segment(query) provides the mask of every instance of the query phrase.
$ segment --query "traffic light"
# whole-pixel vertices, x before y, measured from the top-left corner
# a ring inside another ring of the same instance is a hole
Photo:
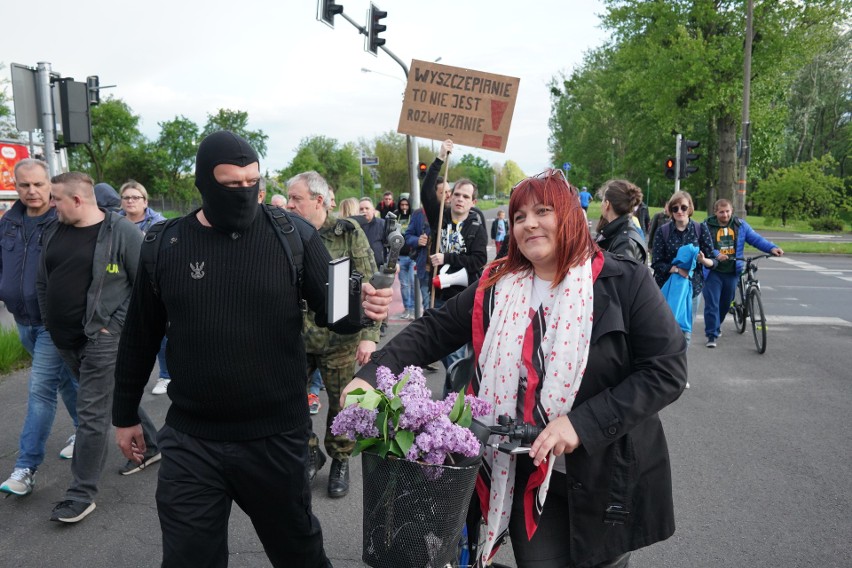
[[[335,3],[333,0],[318,0],[318,6],[317,19],[334,29],[334,16],[343,12],[343,6]]]
[[[419,162],[418,167],[419,178],[422,180],[425,178],[428,168],[427,164],[424,162]]]
[[[369,28],[365,48],[366,50],[376,56],[379,47],[385,44],[385,39],[379,37],[379,34],[388,28],[378,22],[387,16],[387,12],[378,9],[375,5],[371,3],[368,15],[368,22]]]
[[[99,76],[88,76],[87,79],[88,104],[91,106],[98,105],[100,101],[99,90]]]
[[[666,178],[671,179],[675,179],[675,158],[669,157],[664,161],[665,170],[665,174]]]
[[[681,139],[679,173],[680,179],[686,179],[689,175],[698,171],[698,167],[690,164],[697,159],[701,156],[691,152],[700,146],[700,142],[685,139]]]

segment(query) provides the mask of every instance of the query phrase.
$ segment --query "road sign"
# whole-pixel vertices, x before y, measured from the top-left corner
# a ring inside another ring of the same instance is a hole
[[[572,165],[569,163],[571,162],[565,162],[562,167],[566,172],[571,170]]]
[[[375,166],[379,165],[379,158],[377,157],[372,157],[362,156],[361,159],[362,165],[367,166]]]

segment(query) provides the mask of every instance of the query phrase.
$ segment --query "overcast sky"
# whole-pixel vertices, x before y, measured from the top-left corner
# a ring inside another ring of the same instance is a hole
[[[262,170],[285,168],[302,138],[321,134],[345,142],[372,137],[397,128],[405,79],[402,68],[383,51],[376,58],[364,51],[364,36],[338,15],[334,30],[316,20],[316,0],[169,1],[155,0],[133,3],[98,0],[69,1],[47,0],[37,3],[15,2],[5,6],[0,60],[8,67],[12,62],[34,67],[42,61],[51,63],[53,71],[84,81],[87,75],[99,75],[101,85],[118,85],[101,93],[123,99],[142,120],[140,129],[151,139],[160,132],[157,123],[182,114],[202,126],[220,107],[248,111],[251,129],[261,129],[269,136],[267,157],[261,163]],[[603,9],[602,0],[540,1],[493,0],[377,0],[377,5],[387,12],[386,46],[408,65],[413,58],[431,61],[440,57],[443,64],[521,78],[506,154],[465,148],[491,162],[516,161],[528,175],[550,166],[547,146],[550,105],[547,84],[557,72],[569,73],[582,63],[584,53],[603,44],[606,38],[598,23]],[[360,24],[366,24],[367,0],[342,0],[345,14]]]

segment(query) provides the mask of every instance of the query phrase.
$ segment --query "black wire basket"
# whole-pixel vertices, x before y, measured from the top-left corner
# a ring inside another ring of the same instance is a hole
[[[363,562],[374,568],[442,568],[458,559],[459,545],[468,505],[472,496],[480,461],[464,466],[432,465],[390,457],[383,458],[373,453],[363,452]]]

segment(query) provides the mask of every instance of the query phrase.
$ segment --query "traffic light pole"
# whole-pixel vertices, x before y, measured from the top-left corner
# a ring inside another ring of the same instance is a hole
[[[682,135],[677,133],[676,140],[676,147],[675,170],[675,183],[674,188],[675,192],[680,191],[680,180],[681,174],[680,170],[681,158],[681,145]]]
[[[41,111],[40,121],[44,140],[44,158],[48,165],[51,177],[60,173],[57,163],[57,159],[55,147],[56,142],[55,123],[55,117],[53,107],[53,101],[51,89],[51,64],[47,62],[39,62],[37,66],[37,73],[36,90],[38,94]]]
[[[734,198],[734,214],[741,219],[745,219],[746,215],[747,170],[750,154],[750,88],[753,15],[753,0],[747,0],[747,12],[744,63],[744,82],[741,143],[739,160],[738,185]]]
[[[413,136],[406,135],[407,146],[408,150],[410,193],[409,199],[412,210],[417,210],[420,206],[420,189],[418,177],[417,165],[419,161],[419,152],[417,138]],[[401,66],[405,74],[406,82],[409,74],[409,68],[402,60],[391,51],[383,45],[378,47],[388,55]],[[344,11],[338,14],[351,24],[363,35],[368,36],[368,30],[350,18]]]

